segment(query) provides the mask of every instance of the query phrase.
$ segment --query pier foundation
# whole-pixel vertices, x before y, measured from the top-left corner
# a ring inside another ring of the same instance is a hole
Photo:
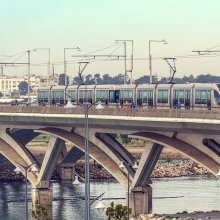
[[[53,192],[52,185],[51,183],[49,188],[32,188],[32,209],[33,211],[36,207],[35,205],[37,201],[40,205],[41,205],[46,208],[48,215],[48,219],[52,219],[52,208]],[[44,181],[47,182],[49,181]]]
[[[75,179],[75,164],[62,164],[60,170],[61,176],[60,174],[62,182],[65,183],[72,183]]]
[[[144,187],[141,186],[135,187],[131,190],[130,199],[130,206],[132,209],[132,214],[135,216],[137,216],[141,214],[147,214],[152,213],[152,189],[150,185],[148,185]]]

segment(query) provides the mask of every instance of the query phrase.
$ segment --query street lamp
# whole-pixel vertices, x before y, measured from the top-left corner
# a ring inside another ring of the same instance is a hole
[[[129,220],[129,216],[130,200],[130,173],[128,168],[127,170],[127,179],[128,183],[127,188],[127,201],[128,215],[127,219]],[[120,166],[119,164],[119,168],[123,170],[125,168],[124,163],[125,163],[127,167],[134,168],[132,169],[136,170],[138,169],[138,165],[137,162],[134,162],[134,165],[130,163],[124,162],[126,161],[121,161]]]
[[[47,71],[47,87],[48,85],[50,73],[50,48],[36,48],[32,50],[35,51],[35,52],[39,50],[47,50],[48,52],[48,56]]]
[[[151,47],[151,43],[154,42],[159,42],[164,44],[168,44],[169,43],[165,40],[149,40],[149,63],[150,77],[150,83],[152,83],[152,62]]]
[[[65,86],[67,86],[67,67],[66,54],[66,50],[72,50],[76,49],[76,50],[80,51],[80,49],[78,46],[75,48],[64,48],[64,68],[65,82]]]
[[[105,210],[106,206],[105,205],[102,201],[101,196],[105,194],[103,193],[97,196],[90,202],[89,206],[91,207],[93,203],[97,200],[99,201],[95,208],[99,211],[101,212]],[[79,185],[82,183],[79,181],[79,177],[84,181],[86,180],[84,179],[77,174],[76,176],[75,174],[75,179],[72,184],[75,185]]]
[[[83,107],[84,115],[84,133],[85,159],[85,213],[85,220],[90,220],[90,180],[89,171],[90,167],[89,160],[89,136],[88,117],[89,109],[93,106],[98,102],[98,104],[95,108],[98,110],[102,110],[103,108],[103,107],[100,100],[96,100],[98,101],[92,103],[88,102],[84,102],[80,105]],[[63,107],[68,108],[73,108],[73,105],[69,102],[70,103]]]
[[[25,211],[26,215],[26,220],[28,220],[28,205],[27,190],[27,173],[30,172],[36,173],[38,172],[38,168],[37,170],[36,166],[31,167],[33,168],[30,167],[38,162],[36,160],[35,162],[27,166],[24,166],[16,162],[17,165],[14,171],[15,172],[18,174],[21,172],[20,166],[21,167],[25,170],[25,205],[26,209],[25,207],[26,213]]]

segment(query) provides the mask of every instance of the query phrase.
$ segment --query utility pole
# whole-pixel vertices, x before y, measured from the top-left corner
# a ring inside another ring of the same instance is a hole
[[[30,50],[27,51],[28,55],[28,105],[30,105]]]
[[[150,83],[151,85],[153,81],[152,78],[153,78],[152,73],[152,60],[151,47],[151,43],[159,43],[168,44],[166,40],[149,40],[148,42],[149,46],[148,50],[149,48],[149,64],[150,78]]]
[[[55,75],[54,70],[54,64],[52,64],[52,74],[54,78],[54,73]]]
[[[124,45],[124,65],[125,71],[124,80],[124,84],[127,84],[127,76],[129,72],[130,74],[130,84],[134,83],[133,82],[132,74],[133,70],[133,61],[134,45],[134,41],[132,40],[116,40],[116,42],[122,42]],[[128,52],[127,47],[127,43],[130,43],[131,45],[131,53],[129,58],[128,59],[127,52]],[[128,68],[127,64],[127,60],[130,59],[131,63],[130,64],[130,68]]]
[[[77,47],[71,48],[64,48],[64,70],[65,82],[65,86],[67,86],[68,85],[67,80],[67,67],[66,52],[68,50],[76,50],[80,51],[80,49],[77,45]]]
[[[3,76],[4,75],[3,70],[3,65],[1,65],[1,76]]]

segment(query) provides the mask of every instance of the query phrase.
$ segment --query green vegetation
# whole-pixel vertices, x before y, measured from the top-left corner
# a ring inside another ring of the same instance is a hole
[[[132,209],[127,207],[128,206],[122,206],[122,204],[118,204],[114,205],[114,202],[111,202],[110,206],[107,208],[106,213],[106,214],[108,218],[108,220],[127,220],[128,212],[129,212],[130,214]]]
[[[90,74],[86,75],[83,80],[85,84],[89,85],[90,84],[124,84],[124,74],[119,74],[115,76],[112,76],[107,73],[102,76],[98,73],[94,75],[94,76]],[[210,74],[201,74],[195,77],[192,75],[187,76],[183,76],[182,78],[175,77],[173,80],[174,83],[216,83],[220,82],[220,76],[213,76]],[[145,75],[133,81],[137,84],[141,84],[148,83],[150,82],[149,76],[144,74]],[[164,77],[160,79],[157,78],[157,76],[153,76],[153,83],[163,83],[168,82],[170,81],[170,77]],[[73,80],[73,84],[77,84],[81,83],[80,77],[76,76]],[[64,76],[61,73],[62,77]],[[62,85],[61,82],[60,85]]]
[[[39,135],[32,140],[32,142],[43,142],[48,143],[50,138],[50,135],[45,134],[41,134]]]
[[[32,209],[31,215],[33,219],[38,220],[50,220],[50,218],[48,216],[48,212],[46,208],[44,206],[40,205],[38,201],[35,201],[35,203]]]

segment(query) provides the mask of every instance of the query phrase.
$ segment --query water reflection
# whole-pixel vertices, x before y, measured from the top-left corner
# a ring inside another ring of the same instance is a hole
[[[169,214],[185,211],[189,212],[196,211],[203,211],[220,210],[220,181],[218,180],[204,177],[200,178],[196,178],[192,178],[154,179],[152,184],[153,188],[153,212],[156,213],[171,213]],[[68,184],[62,185],[57,182],[53,182],[53,220],[73,220],[84,219],[84,212],[85,208],[84,203],[85,184],[75,186]],[[25,213],[24,199],[25,195],[25,184],[20,182],[18,183],[1,183],[0,192],[0,219],[9,220],[23,220]],[[119,183],[95,182],[91,182],[91,197],[95,197],[104,192],[103,200],[107,207],[112,200],[116,203],[121,203],[125,204],[125,197],[126,191]],[[91,206],[91,213],[92,219],[99,220],[105,219],[105,213],[100,213],[95,209],[96,203]],[[31,206],[31,190],[29,185],[28,189],[29,205],[29,209]]]

